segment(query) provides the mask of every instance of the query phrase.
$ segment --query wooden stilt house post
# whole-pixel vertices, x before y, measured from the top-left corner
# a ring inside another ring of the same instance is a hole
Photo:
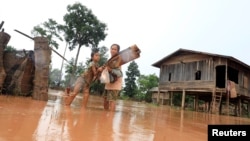
[[[198,111],[199,103],[199,95],[197,93],[195,96],[195,111]]]
[[[183,89],[182,94],[182,98],[181,109],[185,109],[185,97],[186,93],[185,89]]]
[[[174,105],[173,104],[173,91],[170,91],[170,106]]]
[[[241,97],[238,97],[238,110],[237,114],[238,112],[237,116],[241,117],[242,113],[242,109],[241,106],[242,104]]]
[[[216,103],[214,102],[215,92],[213,89],[212,94],[212,100],[210,104],[210,113],[213,113],[215,111],[215,107]]]
[[[157,104],[160,104],[160,90],[158,86],[157,93]]]

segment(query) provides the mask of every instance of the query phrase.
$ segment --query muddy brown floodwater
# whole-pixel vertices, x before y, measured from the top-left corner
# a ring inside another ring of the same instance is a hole
[[[33,100],[29,97],[17,97],[0,95],[0,141],[207,141],[207,124],[250,124],[250,118],[244,118],[216,115],[199,112],[185,111],[171,108],[168,106],[159,106],[159,107],[149,104],[127,101],[117,100],[117,108],[115,112],[111,112],[103,110],[102,103],[102,98],[98,96],[92,96],[91,95],[86,109],[81,106],[82,96],[78,95],[70,107],[62,105],[62,99],[61,92],[50,90],[49,100],[48,102]]]

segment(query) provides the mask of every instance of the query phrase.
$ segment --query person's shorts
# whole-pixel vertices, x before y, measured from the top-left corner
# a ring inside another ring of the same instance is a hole
[[[76,81],[74,85],[78,84],[82,84],[81,85],[82,88],[85,82],[84,78],[80,76],[79,76]]]
[[[79,76],[75,82],[74,86],[79,85],[80,85],[80,88],[83,89],[89,88],[89,86],[86,82],[82,76]]]
[[[106,97],[108,101],[113,101],[117,100],[118,96],[119,96],[119,92],[121,91],[118,90],[104,90],[103,97]]]

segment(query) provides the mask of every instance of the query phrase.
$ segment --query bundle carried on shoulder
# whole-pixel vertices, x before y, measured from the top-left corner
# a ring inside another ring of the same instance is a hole
[[[109,59],[104,65],[105,66],[109,66],[107,67],[112,68],[112,71],[110,72],[108,72],[107,68],[104,69],[100,75],[100,79],[101,83],[112,83],[116,81],[118,77],[122,77],[122,71],[118,68],[123,65],[140,57],[140,53],[141,53],[140,49],[135,44],[121,51],[116,55]]]

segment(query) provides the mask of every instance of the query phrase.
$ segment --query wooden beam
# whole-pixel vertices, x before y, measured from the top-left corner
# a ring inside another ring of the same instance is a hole
[[[51,47],[49,47],[51,50],[63,59],[70,65],[71,65],[69,61],[63,56]],[[18,32],[19,33],[32,40],[34,40],[34,38],[20,31],[15,29],[14,31]]]
[[[159,87],[158,86],[157,97],[157,104],[159,104],[160,92]]]
[[[230,100],[229,102],[230,98],[230,94],[231,93],[227,92],[226,97],[226,107],[227,115],[229,115],[229,106]]]
[[[248,101],[248,117],[250,117],[250,101]]]
[[[241,117],[242,113],[242,107],[241,109],[242,102],[241,101],[241,97],[238,97],[238,116]]]
[[[170,94],[170,106],[174,105],[173,104],[173,91],[171,91]]]
[[[229,102],[230,98],[229,90],[226,95],[226,107],[227,115],[229,115],[229,104],[230,100]],[[228,87],[228,80],[229,82],[228,77],[228,60],[226,60],[227,62],[226,61],[226,66],[225,70],[226,68],[225,73],[226,71],[225,76],[225,86]]]
[[[198,104],[199,100],[199,95],[197,93],[195,96],[195,111],[198,111],[199,106],[199,102]]]
[[[210,109],[209,107],[210,113],[214,113],[215,111],[216,102],[215,104],[216,101],[214,101],[215,93],[216,92],[214,88],[213,92],[212,90],[212,94],[211,98],[212,96],[211,101],[209,105]]]
[[[183,90],[182,93],[182,100],[181,109],[185,110],[183,109],[185,109],[185,97],[186,93],[184,88]]]

